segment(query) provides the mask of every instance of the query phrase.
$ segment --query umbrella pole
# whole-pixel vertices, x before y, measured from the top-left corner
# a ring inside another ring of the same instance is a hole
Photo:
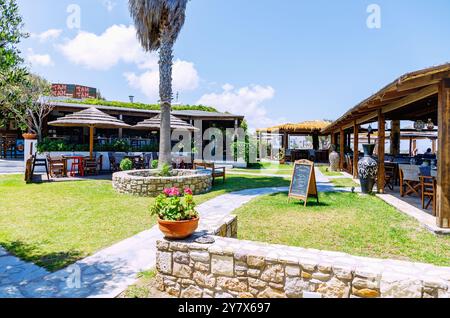
[[[94,140],[94,126],[90,126],[89,129],[90,127],[90,158],[92,161],[93,157]]]

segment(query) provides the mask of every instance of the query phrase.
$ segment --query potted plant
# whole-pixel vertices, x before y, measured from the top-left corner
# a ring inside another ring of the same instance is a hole
[[[198,213],[195,209],[195,203],[193,199],[193,193],[191,189],[186,188],[183,193],[177,188],[168,188],[160,195],[156,199],[154,204],[151,208],[151,214],[157,216],[160,229],[167,239],[184,239],[192,235],[198,227],[199,221],[199,217]]]
[[[23,133],[22,136],[25,140],[36,140],[37,138],[37,134],[33,133]]]

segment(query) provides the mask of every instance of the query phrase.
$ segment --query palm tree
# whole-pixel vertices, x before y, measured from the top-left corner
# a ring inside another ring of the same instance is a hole
[[[145,50],[149,52],[159,50],[160,88],[161,119],[160,136],[160,153],[159,168],[166,164],[171,165],[171,125],[170,121],[172,94],[172,75],[173,53],[173,46],[184,24],[185,18],[185,12],[188,0],[129,0],[129,8],[136,27],[138,38]]]

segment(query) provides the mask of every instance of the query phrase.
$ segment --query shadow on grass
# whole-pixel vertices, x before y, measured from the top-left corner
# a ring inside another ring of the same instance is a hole
[[[72,264],[86,256],[86,255],[78,251],[71,250],[69,251],[63,251],[47,253],[43,251],[41,247],[37,244],[31,244],[20,241],[0,242],[0,246],[6,249],[8,252],[24,261],[33,263],[48,270],[48,271],[53,272]]]

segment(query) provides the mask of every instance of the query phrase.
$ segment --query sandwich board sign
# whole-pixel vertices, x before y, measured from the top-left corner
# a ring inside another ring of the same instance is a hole
[[[301,160],[295,162],[289,193],[289,202],[291,198],[302,200],[304,203],[305,208],[309,197],[313,197],[317,199],[317,203],[319,203],[319,199],[315,174],[314,163],[310,161],[306,160]]]

